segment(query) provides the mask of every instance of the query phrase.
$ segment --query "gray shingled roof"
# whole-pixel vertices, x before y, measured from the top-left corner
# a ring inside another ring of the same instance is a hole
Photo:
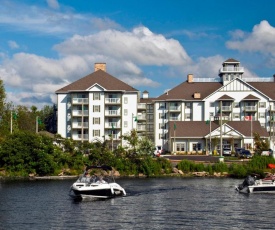
[[[246,82],[249,84],[266,95],[273,100],[275,100],[275,82]]]
[[[103,87],[107,90],[122,91],[138,91],[138,90],[125,83],[102,70],[99,70],[86,76],[62,88],[56,91],[56,93],[66,93],[69,91],[84,91],[88,89],[90,87],[96,84],[97,84]]]
[[[205,123],[207,122],[205,121],[174,121],[176,122],[171,121],[170,123],[169,121],[169,127],[170,137],[173,138],[174,134],[174,124],[176,125],[176,129],[175,133],[176,137],[187,137],[202,138],[210,133],[210,125]],[[227,124],[234,129],[245,136],[251,136],[251,121],[229,121]],[[266,138],[270,136],[268,133],[265,129],[261,127],[259,121],[252,121],[252,132],[257,132],[262,138]],[[212,121],[211,124],[211,129],[212,131],[218,128],[219,126],[218,124]]]
[[[253,95],[250,94],[241,100],[245,101],[250,100],[252,101],[259,100],[261,100]]]

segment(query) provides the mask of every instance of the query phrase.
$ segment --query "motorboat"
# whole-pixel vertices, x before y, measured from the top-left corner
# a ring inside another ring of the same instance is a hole
[[[116,183],[112,171],[113,173],[112,167],[104,165],[102,166],[87,166],[83,174],[78,178],[76,182],[74,182],[70,189],[69,195],[73,198],[76,199],[90,198],[97,199],[106,199],[115,197],[120,196],[126,196],[126,192],[125,191],[120,185]],[[109,176],[105,176],[91,175],[90,176],[89,171],[95,169],[97,169],[107,171],[111,171],[111,175]]]
[[[243,193],[275,193],[275,176],[274,174],[270,174],[265,177],[266,178],[261,179],[257,179],[257,176],[252,176],[250,175],[246,177],[242,184],[239,184],[236,188],[237,191]]]

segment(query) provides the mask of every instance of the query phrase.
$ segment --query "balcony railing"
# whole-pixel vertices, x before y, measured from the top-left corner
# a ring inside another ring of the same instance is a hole
[[[244,67],[239,67],[229,66],[225,66],[227,67],[222,67],[220,70],[221,73],[230,72],[238,72],[243,73],[244,71]]]
[[[138,125],[137,127],[137,131],[146,131],[146,125]]]
[[[110,104],[120,104],[120,98],[105,98],[105,103]]]
[[[140,120],[146,120],[146,114],[141,114],[137,116],[137,119]]]
[[[73,110],[72,113],[73,116],[88,116],[89,115],[89,111],[87,110]]]
[[[172,111],[180,111],[181,107],[179,106],[169,106],[169,110]]]
[[[110,116],[120,116],[120,110],[106,110],[105,113],[105,115]]]
[[[244,109],[247,111],[256,111],[257,109],[257,107],[255,106],[244,106]]]
[[[120,123],[118,122],[107,122],[109,123],[105,123],[105,128],[120,128]]]
[[[88,128],[88,122],[82,122],[84,123],[80,122],[73,122],[72,125],[73,128],[83,128],[81,127],[85,128]]]
[[[177,117],[170,117],[169,120],[172,121],[178,121],[180,119]]]
[[[83,136],[82,138],[82,134],[75,134],[77,135],[73,135],[73,139],[76,140],[88,140],[88,136],[89,138],[88,134],[83,134]]]
[[[232,109],[232,107],[230,106],[222,106],[222,110],[225,111],[231,111]]]
[[[88,98],[73,98],[72,101],[73,104],[88,104],[89,101]]]
[[[138,104],[138,109],[146,109],[146,104]]]

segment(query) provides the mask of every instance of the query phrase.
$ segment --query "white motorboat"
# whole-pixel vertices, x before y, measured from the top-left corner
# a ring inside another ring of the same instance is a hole
[[[69,195],[73,198],[76,199],[90,198],[97,199],[106,199],[115,197],[120,196],[126,196],[126,192],[125,191],[120,185],[115,182],[113,175],[106,177],[93,175],[94,176],[90,176],[88,172],[89,172],[90,169],[101,169],[105,171],[111,171],[112,173],[112,167],[103,165],[105,166],[87,166],[85,171],[71,187]]]
[[[272,174],[262,179],[257,179],[255,175],[254,177],[250,176],[246,177],[242,184],[236,186],[236,190],[243,193],[275,193],[275,175]]]

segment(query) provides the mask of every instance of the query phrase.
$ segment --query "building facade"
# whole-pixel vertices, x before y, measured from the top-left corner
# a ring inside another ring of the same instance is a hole
[[[131,129],[136,129],[139,136],[146,136],[153,140],[155,144],[170,152],[181,151],[200,151],[223,147],[244,147],[253,149],[253,132],[259,133],[262,138],[269,138],[272,149],[274,145],[275,89],[274,76],[270,78],[249,78],[245,76],[245,72],[239,61],[232,59],[228,59],[222,65],[217,78],[196,78],[191,74],[187,75],[187,80],[156,98],[149,98],[149,94],[146,90],[141,95],[139,91],[107,73],[105,63],[95,63],[95,72],[75,82],[56,91],[58,102],[58,132],[61,136],[81,141],[101,141],[111,137],[117,144],[125,144],[120,140],[120,136],[129,133]],[[212,145],[214,141],[219,140],[219,144]]]

